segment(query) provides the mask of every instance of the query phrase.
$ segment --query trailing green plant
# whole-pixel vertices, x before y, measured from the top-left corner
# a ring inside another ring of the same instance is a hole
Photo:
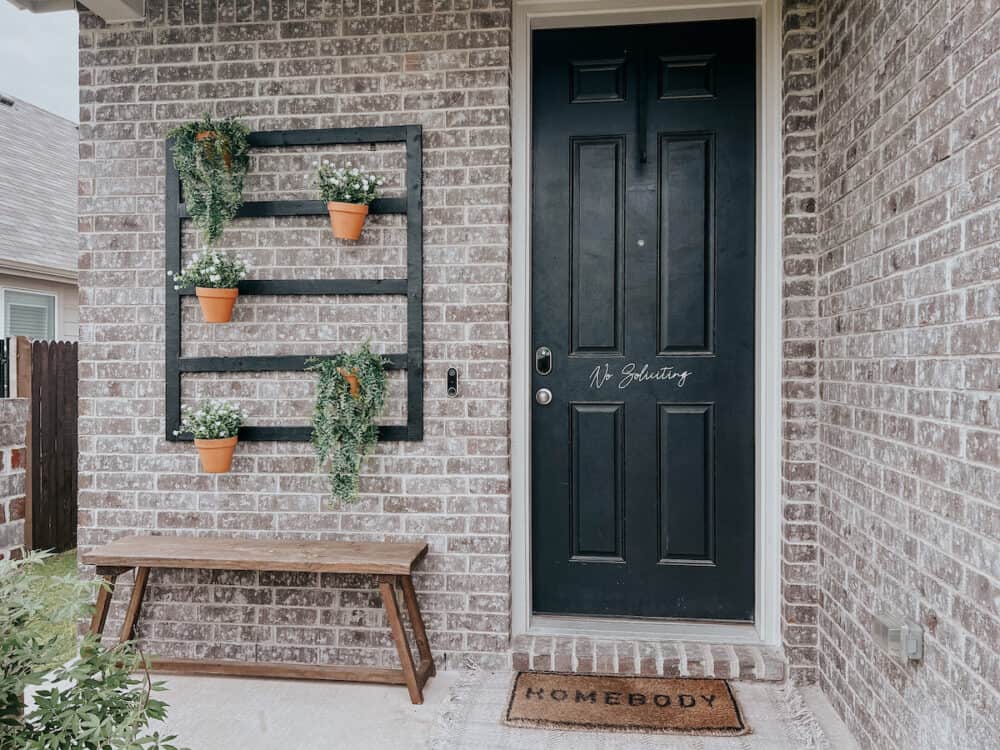
[[[229,402],[218,400],[208,400],[203,402],[195,409],[187,406],[182,409],[181,429],[173,434],[178,435],[182,432],[190,433],[197,439],[220,439],[236,436],[240,428],[246,420],[246,415],[239,407]]]
[[[353,502],[358,496],[360,470],[363,459],[371,453],[378,441],[378,426],[374,420],[383,413],[387,396],[386,363],[382,356],[371,351],[367,342],[358,352],[341,354],[331,358],[312,358],[308,369],[318,374],[312,440],[320,468],[327,467],[332,497],[345,502]],[[354,395],[347,375],[357,376],[357,389]]]
[[[200,232],[206,247],[212,247],[221,235],[225,227],[235,216],[243,201],[243,183],[249,164],[249,128],[232,118],[214,120],[206,113],[201,120],[184,124],[169,131],[168,137],[173,139],[172,155],[183,189],[183,195],[188,214]]]
[[[200,253],[195,252],[182,272],[176,274],[172,271],[167,271],[167,275],[173,277],[175,291],[185,287],[224,288],[235,288],[248,272],[247,262],[241,257],[210,249]]]
[[[87,613],[96,588],[106,584],[99,580],[81,581],[74,573],[54,577],[42,571],[46,553],[32,552],[22,560],[0,559],[0,747],[28,750],[175,750],[172,737],[149,731],[149,722],[166,718],[166,703],[151,696],[164,689],[163,684],[151,682],[143,658],[132,642],[106,650],[94,635],[83,639],[78,657],[65,664],[64,646],[44,626],[56,618],[75,620]],[[22,700],[26,687],[36,689],[26,708]],[[59,597],[47,596],[58,589]]]
[[[316,184],[324,201],[368,205],[376,199],[384,182],[383,178],[371,174],[363,166],[355,167],[348,161],[343,168],[333,165],[328,159],[321,163],[316,162],[312,165],[316,168]]]

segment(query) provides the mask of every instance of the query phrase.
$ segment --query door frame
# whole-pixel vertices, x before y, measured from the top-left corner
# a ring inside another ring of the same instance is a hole
[[[511,568],[512,584],[512,635],[584,635],[627,638],[686,639],[707,642],[780,645],[780,553],[781,491],[780,479],[781,339],[781,21],[779,0],[542,0],[515,0],[513,9],[511,105],[512,127],[512,205],[511,228],[512,276]],[[756,332],[755,399],[755,611],[752,625],[698,620],[664,620],[536,615],[531,610],[531,355],[531,273],[530,250],[531,198],[531,32],[536,29],[731,19],[750,18],[758,19],[757,58]]]

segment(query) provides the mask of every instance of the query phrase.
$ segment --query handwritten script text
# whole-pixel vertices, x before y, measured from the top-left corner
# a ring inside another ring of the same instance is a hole
[[[633,361],[622,366],[618,376],[617,387],[623,390],[634,384],[652,381],[658,381],[673,382],[677,388],[684,388],[688,378],[694,373],[686,370],[678,370],[671,366],[664,366],[657,369],[651,369],[648,364],[638,365]],[[595,366],[590,377],[590,387],[600,389],[616,377],[608,364]]]

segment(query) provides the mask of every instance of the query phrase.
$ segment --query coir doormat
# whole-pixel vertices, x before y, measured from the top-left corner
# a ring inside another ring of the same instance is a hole
[[[504,722],[512,726],[538,728],[677,733],[734,736],[750,732],[727,682],[720,679],[666,678],[520,672],[515,679]]]

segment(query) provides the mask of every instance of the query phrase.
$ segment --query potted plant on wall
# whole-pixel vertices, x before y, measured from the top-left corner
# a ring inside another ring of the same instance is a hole
[[[353,167],[349,161],[342,169],[325,159],[322,163],[314,162],[317,172],[317,184],[323,199],[327,204],[334,236],[339,239],[356,240],[360,238],[369,210],[369,206],[377,197],[384,180],[370,173],[363,167]]]
[[[378,426],[375,421],[385,407],[387,392],[386,364],[384,358],[372,351],[367,343],[354,353],[344,353],[329,359],[311,359],[309,369],[318,373],[316,402],[313,419],[313,443],[320,467],[328,465],[331,496],[348,503],[357,499],[361,463],[378,442]]]
[[[206,247],[214,246],[226,226],[235,216],[243,202],[243,183],[249,164],[249,128],[232,118],[215,120],[206,113],[201,120],[184,124],[169,131],[168,138],[172,139],[172,156],[183,190],[183,196],[188,215],[199,231]]]
[[[181,273],[174,275],[172,271],[168,271],[168,275],[173,277],[175,290],[193,286],[201,307],[205,321],[211,323],[222,323],[231,321],[233,308],[238,295],[238,284],[246,275],[248,268],[243,258],[212,250],[194,254],[186,267]]]
[[[219,400],[209,400],[201,403],[196,410],[186,406],[182,411],[181,429],[173,434],[178,435],[182,432],[192,433],[204,472],[209,473],[226,473],[230,471],[233,456],[238,440],[238,432],[246,418],[244,412],[238,407],[228,402]]]

